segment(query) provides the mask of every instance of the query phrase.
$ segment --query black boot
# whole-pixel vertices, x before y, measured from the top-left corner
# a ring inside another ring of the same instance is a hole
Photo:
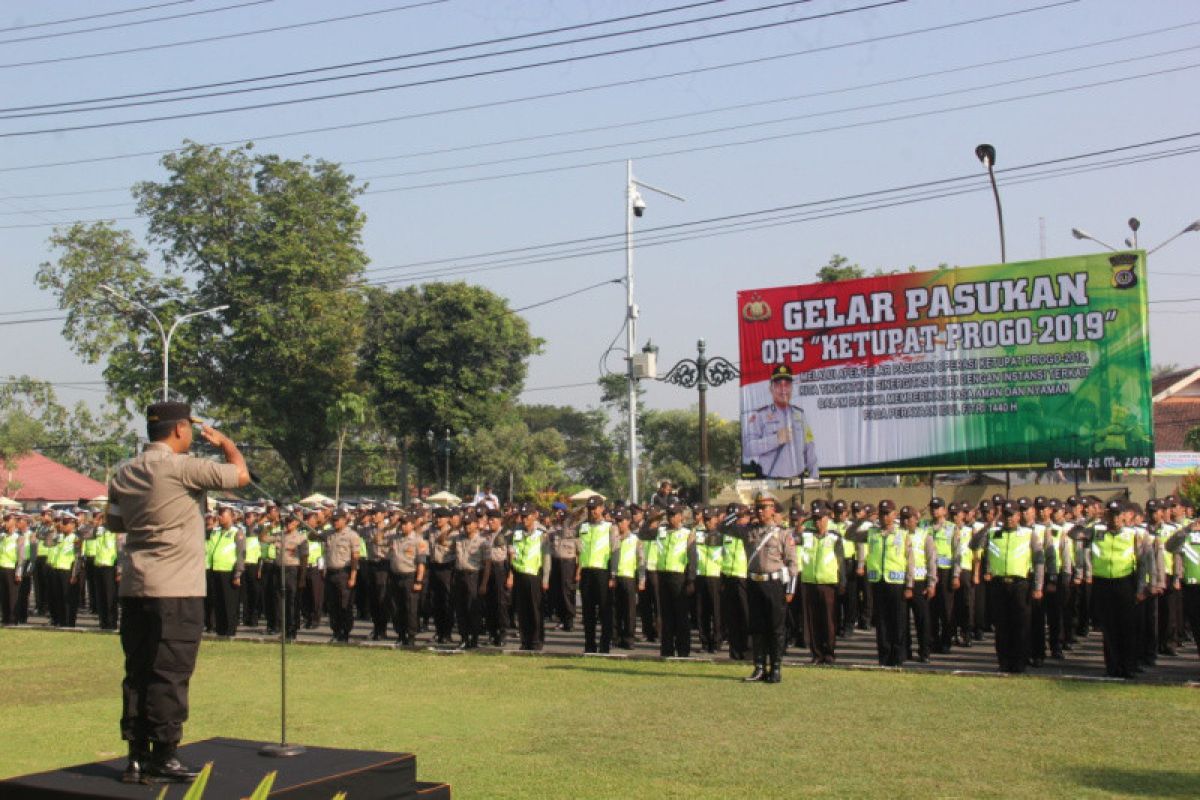
[[[120,779],[123,783],[138,784],[143,782],[145,770],[148,768],[151,755],[149,743],[144,741],[129,741],[128,761]]]
[[[149,766],[143,771],[151,782],[190,782],[200,773],[199,769],[180,761],[177,757],[177,745],[173,743],[169,744],[155,742],[153,752]]]
[[[754,672],[742,681],[747,682],[761,682],[766,680],[767,674],[765,667],[765,648],[762,641],[762,637],[758,636],[754,636],[752,640],[752,646],[754,665]]]
[[[771,683],[781,683],[781,665],[782,655],[784,651],[782,637],[780,637],[772,642],[768,650],[768,662],[769,668],[767,674],[766,682]]]

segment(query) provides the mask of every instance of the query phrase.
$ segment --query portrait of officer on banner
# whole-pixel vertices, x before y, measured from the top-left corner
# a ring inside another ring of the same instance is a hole
[[[770,381],[771,404],[750,410],[743,421],[743,460],[756,462],[760,469],[762,477],[779,478],[791,478],[806,475],[811,478],[819,477],[814,438],[802,408],[792,403],[794,372],[785,363],[773,368]]]

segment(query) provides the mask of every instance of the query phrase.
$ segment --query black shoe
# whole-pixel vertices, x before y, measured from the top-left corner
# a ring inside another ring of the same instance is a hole
[[[1064,656],[1062,650],[1052,651],[1051,658],[1055,660],[1063,660]]]
[[[769,671],[766,680],[767,683],[777,684],[781,682],[781,666],[777,663],[773,663]]]
[[[129,742],[129,752],[127,764],[120,778],[121,782],[129,784],[139,784],[144,782],[144,772],[149,765],[151,756],[149,742]]]
[[[1033,667],[1038,668],[1043,667],[1044,663],[1044,658],[1036,657],[1031,659],[1030,663]]]
[[[767,680],[767,674],[764,663],[756,663],[754,670],[751,675],[743,679],[743,682],[763,682]]]
[[[1169,645],[1165,647],[1164,646],[1162,654],[1171,657],[1177,656],[1177,651],[1175,647]]]
[[[176,753],[177,745],[171,744],[155,743],[153,754],[148,765],[143,772],[144,776],[151,782],[189,782],[195,779],[201,770],[178,760]]]

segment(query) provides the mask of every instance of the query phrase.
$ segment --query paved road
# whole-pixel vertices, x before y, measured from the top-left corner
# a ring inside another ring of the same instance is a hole
[[[949,655],[934,655],[930,663],[908,662],[904,671],[999,675],[991,636],[986,634],[984,640],[969,648],[956,648]],[[1094,632],[1075,646],[1063,661],[1047,660],[1043,667],[1029,670],[1030,675],[1059,678],[1105,680],[1100,633]],[[1187,644],[1173,657],[1160,656],[1157,666],[1147,668],[1138,682],[1200,685],[1200,662],[1195,645]],[[877,669],[873,631],[855,631],[851,636],[837,642],[838,668]],[[540,655],[560,656],[581,655],[583,650],[583,636],[578,623],[573,631],[561,631],[547,623],[545,650]],[[382,648],[394,647],[394,640],[375,642],[369,640],[370,622],[358,620],[349,645]],[[658,644],[638,642],[632,651],[614,651],[612,658],[658,659]],[[323,626],[314,630],[300,630],[298,643],[310,645],[325,644],[331,640],[328,629]],[[277,641],[276,637],[266,638],[263,628],[242,628],[235,637],[239,640],[266,642]],[[78,620],[78,631],[112,635],[98,630],[96,616],[81,610]],[[409,649],[454,652],[452,647],[432,644],[432,633],[423,633],[418,638],[418,645]],[[785,665],[807,666],[809,652],[791,648],[785,657]],[[726,653],[709,654],[700,651],[694,638],[693,661],[729,662]],[[503,649],[481,645],[478,654],[517,654],[514,632],[509,638],[510,646]],[[44,617],[31,617],[29,629],[55,630]]]

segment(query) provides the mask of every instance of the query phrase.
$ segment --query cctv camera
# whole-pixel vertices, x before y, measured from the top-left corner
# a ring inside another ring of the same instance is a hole
[[[635,193],[632,204],[634,215],[639,218],[643,216],[646,208],[646,205],[643,199],[640,195],[640,193]]]

